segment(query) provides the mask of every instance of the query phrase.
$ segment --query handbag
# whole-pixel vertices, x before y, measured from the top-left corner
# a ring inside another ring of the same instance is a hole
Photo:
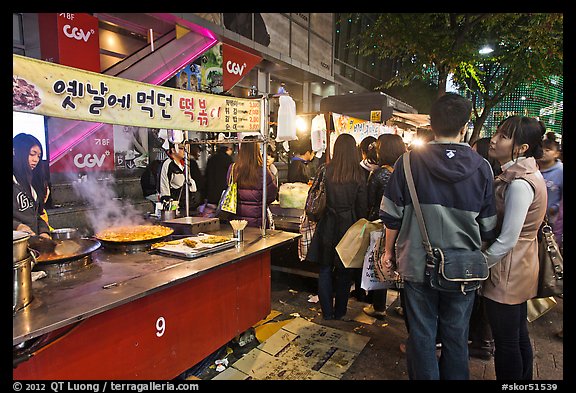
[[[315,232],[317,223],[309,219],[306,214],[302,214],[300,218],[299,232],[301,236],[298,240],[298,254],[300,261],[305,261],[313,236]]]
[[[423,216],[416,191],[411,171],[410,164],[409,152],[403,154],[404,169],[408,185],[414,208],[426,251],[426,262],[425,277],[432,288],[442,291],[457,292],[465,293],[478,289],[483,281],[487,279],[489,275],[489,270],[486,259],[483,253],[479,250],[456,249],[450,248],[443,249],[431,246],[427,233]]]
[[[326,207],[326,189],[325,182],[326,168],[323,164],[319,169],[317,174],[308,192],[305,204],[305,212],[310,220],[317,222],[321,219],[324,214]]]
[[[379,242],[378,247],[375,251],[374,259],[375,263],[374,271],[375,271],[377,279],[381,282],[390,283],[394,283],[398,288],[402,283],[402,278],[397,271],[398,267],[395,259],[386,261],[383,261],[381,257],[384,253],[385,249],[385,228],[383,225],[382,231],[382,235]]]
[[[546,298],[552,296],[557,296],[563,294],[563,256],[556,241],[552,229],[548,223],[547,217],[545,217],[544,224],[542,228],[542,238],[539,244],[538,250],[539,258],[539,280],[536,298]]]
[[[223,191],[219,204],[219,208],[218,210],[234,214],[236,213],[237,205],[237,183],[233,179],[234,165],[233,163],[230,171],[230,175],[228,183],[228,187]]]
[[[336,250],[343,264],[347,268],[363,268],[364,259],[370,244],[370,232],[377,230],[381,230],[383,225],[380,220],[370,221],[364,218],[360,218],[347,230],[337,245]]]
[[[555,307],[557,304],[557,302],[553,296],[548,297],[528,299],[527,304],[527,318],[528,322],[532,322],[539,318]]]
[[[380,259],[381,253],[383,249],[382,244],[383,245],[385,237],[385,230],[376,230],[371,232],[370,233],[370,244],[365,254],[362,269],[361,288],[369,291],[373,290],[386,289],[392,287],[391,283],[380,279],[378,275],[378,271],[376,268],[376,261]]]

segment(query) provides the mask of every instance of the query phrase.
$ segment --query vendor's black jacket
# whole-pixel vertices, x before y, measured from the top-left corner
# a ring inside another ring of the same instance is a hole
[[[232,157],[225,152],[225,149],[220,149],[208,158],[206,165],[204,177],[205,179],[204,195],[208,203],[214,204],[218,204],[223,191],[223,190],[227,188],[228,184],[227,174],[229,166],[233,163]]]
[[[366,218],[368,209],[367,200],[367,186],[365,182],[359,184],[355,182],[340,184],[334,183],[330,180],[334,169],[328,164],[326,168],[325,184],[326,186],[327,206],[324,214],[317,224],[309,249],[306,259],[319,264],[333,266],[337,268],[344,268],[335,248],[346,232],[359,218]]]
[[[159,192],[159,175],[163,160],[154,160],[149,164],[143,172],[140,179],[142,192],[144,197],[155,194]]]
[[[34,196],[29,194],[13,177],[13,230],[16,230],[21,223],[27,225],[38,235],[42,233],[50,233],[49,227],[46,223],[39,215],[43,212],[39,212],[40,207]]]

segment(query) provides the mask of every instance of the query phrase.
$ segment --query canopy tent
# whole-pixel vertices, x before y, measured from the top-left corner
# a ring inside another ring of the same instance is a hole
[[[381,121],[384,122],[391,118],[395,112],[404,112],[412,114],[417,112],[414,108],[393,97],[381,92],[373,92],[369,93],[336,95],[323,98],[320,102],[320,112],[332,112],[354,117],[362,120],[371,121],[371,111],[381,111]]]
[[[393,112],[392,116],[389,120],[390,123],[395,123],[404,124],[412,128],[430,128],[430,119],[429,115],[425,114],[411,113]]]

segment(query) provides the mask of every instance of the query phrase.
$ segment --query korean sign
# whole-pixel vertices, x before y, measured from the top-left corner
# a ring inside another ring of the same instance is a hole
[[[261,127],[261,100],[245,99],[195,92],[143,83],[77,69],[17,55],[13,55],[13,110],[86,121],[133,126],[213,132],[240,132],[259,131]]]

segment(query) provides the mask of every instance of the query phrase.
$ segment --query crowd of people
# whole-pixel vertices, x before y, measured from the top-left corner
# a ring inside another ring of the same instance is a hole
[[[400,303],[399,312],[403,315],[408,333],[408,341],[400,347],[405,351],[410,379],[469,379],[468,360],[470,356],[493,360],[497,380],[531,380],[533,376],[533,353],[528,329],[527,302],[536,296],[539,275],[538,236],[545,218],[552,227],[559,245],[563,245],[563,178],[562,149],[553,132],[546,133],[546,126],[536,118],[511,115],[499,124],[493,136],[478,139],[471,145],[464,140],[471,112],[471,101],[459,95],[448,93],[433,103],[430,114],[433,138],[420,147],[406,146],[399,136],[390,134],[366,138],[355,147],[351,136],[343,133],[337,137],[331,161],[319,169],[326,171],[327,210],[319,221],[306,260],[319,264],[318,293],[324,320],[345,319],[349,295],[370,304],[363,308],[366,314],[379,319],[386,318],[386,289],[366,293],[359,285],[358,269],[344,267],[334,247],[357,219],[382,220],[386,233],[382,262],[394,261],[402,278],[401,283],[390,283],[390,288],[399,289]],[[445,292],[434,289],[425,279],[426,253],[409,195],[401,157],[408,148],[413,152],[410,158],[414,179],[432,242],[437,247],[481,250],[488,264],[490,274],[479,289],[471,293]]]
[[[533,376],[533,356],[527,321],[527,301],[535,296],[538,283],[538,237],[544,218],[551,225],[558,242],[563,248],[563,168],[561,143],[535,118],[512,115],[501,122],[492,136],[476,140],[472,145],[463,142],[472,109],[470,99],[448,92],[433,103],[429,114],[433,139],[418,147],[407,146],[399,135],[389,134],[365,138],[359,144],[351,134],[342,133],[336,138],[330,160],[318,162],[308,139],[291,142],[287,181],[307,183],[324,171],[327,203],[324,215],[319,219],[306,259],[319,265],[318,293],[323,319],[346,319],[349,297],[368,303],[363,312],[381,320],[387,317],[387,289],[366,292],[360,284],[362,270],[345,267],[335,248],[348,229],[359,219],[380,220],[385,228],[385,246],[381,257],[383,263],[395,262],[402,280],[387,287],[399,290],[401,304],[397,311],[403,315],[409,338],[402,346],[405,351],[410,379],[469,379],[468,357],[475,356],[494,360],[496,378],[500,380],[531,380]],[[266,207],[277,199],[280,183],[272,148],[264,162],[259,143],[247,136],[237,145],[219,144],[208,158],[204,169],[200,171],[198,145],[170,143],[166,161],[151,162],[141,178],[143,196],[153,202],[173,200],[184,206],[186,192],[190,196],[191,208],[197,214],[217,214],[217,206],[232,177],[237,185],[237,211],[226,219],[245,219],[251,227],[273,227],[269,214],[262,223],[263,195],[266,191]],[[491,272],[479,290],[470,293],[446,292],[435,290],[425,278],[426,254],[408,189],[402,157],[408,150],[415,184],[431,241],[436,247],[482,250]],[[45,237],[50,237],[50,226],[43,215],[50,188],[41,164],[42,146],[37,139],[26,133],[13,138],[13,229]],[[190,181],[186,184],[184,158],[188,147]],[[263,179],[263,165],[267,167],[265,183]]]

